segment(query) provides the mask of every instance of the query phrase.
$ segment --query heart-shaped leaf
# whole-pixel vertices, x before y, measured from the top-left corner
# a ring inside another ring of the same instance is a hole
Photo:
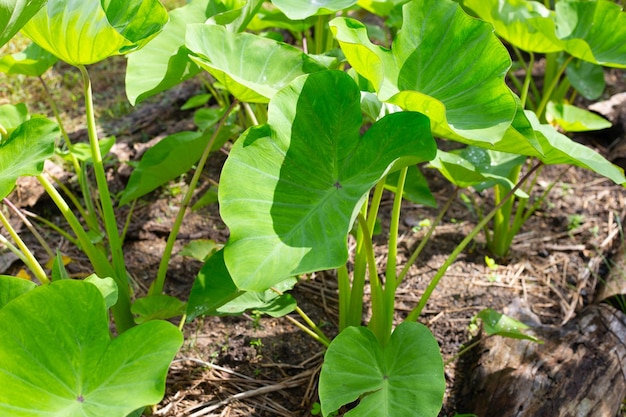
[[[191,56],[192,60],[201,67],[209,72],[240,101],[266,103],[279,90],[300,75],[327,69],[297,48],[286,44],[247,33],[232,33],[220,26],[199,24],[189,25],[187,31],[186,46],[197,55]]]
[[[38,77],[48,70],[58,59],[50,53],[36,44],[32,43],[21,52],[5,56],[0,59],[0,71],[9,74],[20,74]]]
[[[357,3],[357,0],[318,0],[314,1],[306,0],[273,0],[272,3],[286,15],[290,20],[302,20],[314,15],[322,15],[331,14],[348,8]]]
[[[135,322],[139,324],[158,319],[166,319],[181,316],[186,312],[186,303],[175,297],[163,294],[156,294],[150,296],[139,298],[132,304],[131,310],[135,316]]]
[[[357,406],[344,416],[376,417],[417,416],[424,417],[437,416],[441,407],[445,386],[443,363],[437,342],[425,325],[413,322],[404,322],[396,328],[386,346],[381,346],[375,336],[367,327],[349,327],[339,334],[332,342],[326,353],[320,376],[320,384],[319,393],[323,415],[327,417],[344,405],[360,400]]]
[[[493,33],[491,25],[469,17],[456,3],[449,0],[414,0],[403,7],[403,25],[390,50],[385,49],[370,42],[364,25],[352,19],[336,18],[329,24],[350,64],[357,72],[372,82],[380,99],[397,105],[406,110],[421,112],[430,118],[434,135],[474,144],[494,144],[501,140],[515,118],[517,107],[514,96],[504,82],[504,78],[511,64],[508,52]]]
[[[165,25],[162,30],[150,43],[140,50],[128,56],[125,83],[127,96],[131,104],[135,104],[192,77],[200,72],[200,68],[187,57],[189,52],[184,45],[187,25],[194,23],[203,23],[208,17],[217,12],[214,8],[215,1],[207,0],[193,0],[184,6],[171,11],[169,15],[170,19]]]
[[[0,46],[3,46],[7,42],[27,23],[30,18],[36,14],[41,7],[45,4],[47,0],[3,0],[0,4]]]
[[[276,94],[269,105],[268,124],[248,130],[235,144],[223,169],[219,190],[221,214],[231,233],[230,240],[224,250],[225,262],[238,288],[253,291],[263,291],[291,276],[316,270],[338,267],[347,260],[346,239],[364,196],[395,165],[401,167],[431,159],[436,153],[427,117],[411,112],[394,113],[379,120],[361,137],[360,91],[354,81],[342,71],[323,71],[300,77]]]
[[[6,140],[0,143],[0,199],[6,197],[11,191],[15,185],[16,180],[21,176],[38,175],[42,172],[45,160],[53,155],[55,140],[59,133],[59,126],[47,119],[39,118],[33,118],[19,125]]]
[[[176,327],[164,321],[154,321],[132,328],[111,341],[109,331],[108,316],[102,296],[94,285],[80,281],[62,280],[46,286],[36,288],[10,302],[0,310],[0,384],[0,414],[18,417],[56,417],[100,416],[124,417],[140,407],[156,403],[162,398],[165,386],[165,378],[169,364],[182,342],[182,335]]]
[[[63,61],[76,66],[96,63],[110,56],[128,52],[140,47],[159,31],[167,20],[167,13],[158,0],[109,0],[105,1],[95,0],[48,0],[47,4],[24,26],[23,31],[30,39]]]

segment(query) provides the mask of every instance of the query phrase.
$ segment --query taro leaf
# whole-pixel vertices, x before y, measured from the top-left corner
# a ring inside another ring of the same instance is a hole
[[[436,150],[427,117],[413,112],[392,113],[373,124],[362,138],[359,133],[361,126],[360,94],[357,86],[347,73],[337,71],[323,71],[300,77],[276,94],[268,108],[268,124],[250,129],[235,143],[223,168],[219,191],[221,214],[231,233],[224,251],[225,262],[234,281],[241,290],[263,291],[288,277],[311,271],[338,267],[347,260],[346,238],[366,193],[394,166],[398,168],[432,159]]]
[[[168,14],[165,8],[160,1],[150,0],[101,0],[102,5],[106,13],[106,16],[110,24],[123,36],[132,43],[119,51],[122,53],[127,53],[141,48],[157,35],[162,29],[168,20]]]
[[[605,129],[611,127],[611,122],[596,114],[572,105],[564,103],[556,103],[552,101],[548,103],[546,110],[546,119],[552,124],[558,124],[565,132],[579,132]]]
[[[626,68],[626,12],[622,11],[620,6],[611,1],[604,0],[592,1],[572,0],[558,1],[555,6],[557,30],[557,35],[565,41],[565,48],[567,52],[576,57],[590,62],[606,66]]]
[[[163,319],[169,319],[175,317],[182,316],[186,310],[186,303],[175,297],[163,294],[158,294],[136,299],[131,307],[131,311],[135,316],[135,321],[138,325],[152,320]]]
[[[566,136],[560,133],[552,126],[548,124],[541,124],[534,113],[530,111],[526,111],[526,116],[533,126],[545,152],[543,156],[537,158],[546,164],[567,164],[589,169],[599,174],[608,178],[618,184],[626,186],[626,178],[622,169],[611,163],[599,154],[591,149],[573,141]]]
[[[604,77],[604,72],[602,67],[598,65],[581,60],[576,59],[571,61],[566,68],[566,75],[572,86],[584,97],[590,100],[597,100],[602,94],[606,85]]]
[[[232,1],[219,2],[223,5],[227,6],[226,10],[217,13],[209,18],[205,23],[208,24],[212,24],[221,25],[231,32],[239,32],[243,31],[254,17],[262,5],[264,0],[238,0]]]
[[[27,107],[24,103],[20,103],[16,105],[8,104],[0,105],[0,124],[7,132],[7,136],[11,134],[15,129],[30,118]]]
[[[248,33],[233,34],[221,26],[198,24],[188,25],[186,46],[197,55],[190,58],[201,67],[209,72],[240,101],[266,103],[280,89],[300,75],[327,69],[300,50],[289,45]]]
[[[207,239],[198,239],[190,242],[181,249],[177,255],[190,257],[197,260],[201,261],[205,261],[217,251],[221,247],[215,241]]]
[[[94,285],[100,292],[105,302],[106,308],[109,308],[116,304],[118,299],[118,292],[117,285],[114,279],[110,277],[101,278],[94,274],[91,274],[83,280]]]
[[[139,51],[129,55],[128,60],[125,83],[127,96],[131,104],[135,104],[192,77],[200,72],[200,68],[189,59],[188,50],[184,47],[187,24],[202,23],[211,15],[217,12],[214,8],[214,2],[210,0],[193,0],[184,6],[169,12],[170,19],[159,34],[147,45]]]
[[[180,331],[172,324],[162,321],[154,321],[132,328],[111,341],[107,310],[102,296],[96,287],[89,283],[72,280],[62,280],[35,289],[11,301],[0,310],[0,377],[0,415],[9,415],[17,417],[92,416],[124,417],[140,407],[159,402],[164,392],[167,368],[183,340]]]
[[[476,154],[457,152],[446,152],[439,150],[436,158],[429,163],[436,168],[451,182],[457,186],[463,188],[472,186],[479,190],[481,190],[497,184],[509,190],[513,188],[515,184],[508,178],[509,172],[497,169],[497,166],[491,166],[491,160],[486,164],[477,161],[476,152],[488,158],[487,152],[481,148],[473,147],[470,150]],[[528,198],[528,195],[523,191],[519,189],[515,191],[515,195],[521,198]],[[520,164],[524,163],[525,157],[516,155],[511,155]],[[509,161],[504,161],[504,167],[508,167]]]
[[[6,197],[11,191],[15,185],[16,180],[21,176],[38,175],[42,172],[45,160],[53,155],[55,139],[58,135],[59,131],[58,125],[46,119],[40,118],[34,118],[23,123],[12,132],[8,139],[0,144],[0,199]]]
[[[348,8],[357,3],[357,0],[318,0],[314,1],[306,0],[272,0],[272,3],[286,15],[290,20],[302,20],[315,15],[321,15],[334,14],[334,13]]]
[[[554,12],[546,8],[541,2],[521,0],[462,0],[463,6],[469,8],[482,19],[492,24],[497,34],[511,44],[523,50],[544,53],[556,52],[564,50],[564,44],[556,35]]]
[[[323,415],[328,416],[343,406],[359,400],[358,405],[344,415],[351,416],[386,417],[407,416],[436,417],[440,409],[445,389],[445,382],[442,359],[437,342],[425,325],[413,322],[404,322],[396,328],[386,346],[381,346],[372,332],[366,327],[349,327],[340,333],[332,342],[326,353],[321,372],[319,392]]]
[[[517,108],[514,96],[503,80],[511,64],[508,52],[493,33],[491,25],[466,15],[458,5],[449,0],[414,0],[403,7],[404,23],[389,51],[370,42],[364,25],[352,19],[338,18],[331,21],[330,25],[348,61],[357,72],[372,82],[381,100],[395,104],[406,110],[421,112],[429,117],[434,135],[469,143],[493,144],[500,141],[516,116]]]
[[[195,95],[190,98],[181,106],[180,110],[184,111],[204,106],[209,102],[213,95],[206,93],[208,94],[201,94]]]
[[[246,292],[231,301],[216,309],[216,314],[231,315],[243,314],[246,311],[254,311],[266,314],[275,317],[281,317],[293,311],[296,306],[296,300],[289,294],[283,293],[292,289],[297,282],[297,279],[292,277],[277,284],[270,289],[262,292]],[[275,288],[278,292],[274,291]]]
[[[159,31],[167,20],[167,13],[158,0],[110,0],[106,1],[94,0],[48,0],[47,4],[23,28],[24,34],[39,45],[60,59],[74,66],[93,64],[113,55],[129,52],[140,47]]]
[[[40,76],[59,60],[49,52],[33,42],[21,52],[5,56],[0,59],[0,71],[9,74],[20,74],[37,77]]]
[[[317,17],[312,17],[302,20],[295,21],[289,18],[279,10],[272,6],[270,7],[262,7],[254,17],[247,28],[254,32],[260,32],[269,29],[284,29],[296,33],[304,32],[314,25]]]
[[[483,321],[483,329],[487,335],[497,335],[517,339],[521,339],[530,340],[542,344],[542,341],[533,336],[523,333],[523,331],[529,329],[529,326],[510,317],[500,313],[490,308],[482,310],[475,317]]]
[[[25,279],[12,276],[0,275],[0,310],[10,301],[28,292],[36,287],[36,284],[31,281]]]
[[[90,145],[86,143],[74,143],[71,147],[73,157],[82,162],[91,162],[93,157],[91,150]],[[100,150],[101,155],[105,155],[109,153],[116,141],[115,136],[111,136],[106,138],[101,139],[98,143]],[[65,158],[69,161],[71,161],[72,157],[68,154]]]
[[[437,203],[429,188],[427,180],[417,166],[409,166],[408,169],[403,192],[403,198],[414,203],[436,208],[437,207]],[[386,181],[385,188],[395,193],[397,189],[397,184],[399,177],[399,172],[395,172],[388,175]]]
[[[210,138],[211,132],[204,133],[200,132],[190,132],[186,131],[173,134],[163,139],[145,152],[139,164],[132,173],[127,185],[120,198],[120,205],[126,204],[145,195],[190,170],[195,163],[199,160]],[[227,128],[223,128],[218,135],[211,150],[219,149],[233,132]]]
[[[12,38],[27,22],[30,18],[36,14],[41,7],[45,4],[47,0],[3,0],[0,4],[0,46],[2,46]]]
[[[379,16],[388,16],[392,13],[393,9],[407,2],[407,0],[358,0],[358,6],[370,12]]]
[[[276,291],[270,290],[259,292],[248,292],[240,291],[233,281],[224,263],[223,251],[221,250],[207,260],[195,279],[189,298],[187,308],[187,321],[191,321],[196,317],[202,315],[227,315],[240,314],[248,310],[254,310],[277,317],[287,314],[295,308],[295,300],[288,294],[279,295]],[[296,278],[290,278],[276,284],[274,288],[282,292],[292,289],[296,282]]]
[[[244,293],[238,289],[228,271],[224,262],[224,253],[221,249],[207,260],[199,272],[194,282],[188,299],[187,308],[187,322],[191,321],[196,317],[206,314],[217,314],[216,309]]]

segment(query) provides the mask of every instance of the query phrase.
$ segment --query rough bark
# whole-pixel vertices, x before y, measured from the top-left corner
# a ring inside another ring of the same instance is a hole
[[[626,316],[612,307],[604,304],[589,307],[562,328],[536,327],[533,333],[545,342],[538,344],[529,341],[495,337],[483,338],[477,352],[470,361],[468,373],[458,393],[459,403],[458,412],[475,413],[479,417],[608,417],[617,416],[626,393]]]

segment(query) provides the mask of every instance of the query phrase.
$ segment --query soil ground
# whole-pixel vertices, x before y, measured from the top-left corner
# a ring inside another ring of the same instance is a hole
[[[464,251],[452,265],[430,299],[420,320],[430,328],[440,345],[444,360],[453,360],[444,368],[448,387],[441,417],[465,412],[455,408],[455,387],[458,376],[454,357],[470,338],[469,325],[474,314],[487,307],[519,317],[522,321],[558,325],[567,322],[584,306],[591,302],[610,265],[611,256],[623,239],[622,222],[626,215],[626,189],[589,172],[581,169],[553,166],[542,169],[533,193],[535,198],[555,182],[544,203],[523,227],[506,259],[497,259],[497,267],[491,270],[485,263],[484,239],[479,238]],[[204,317],[184,326],[185,342],[170,369],[164,401],[153,408],[153,414],[160,416],[310,416],[315,410],[317,381],[324,351],[323,347],[293,325],[298,316],[277,319],[245,314],[237,317]],[[188,97],[201,91],[200,82],[189,82],[132,110],[120,108],[120,114],[109,115],[100,104],[100,125],[102,136],[116,135],[117,143],[113,157],[124,161],[138,158],[148,140],[192,127],[192,113],[178,110]],[[168,232],[187,184],[184,177],[168,188],[154,192],[139,202],[132,216],[124,250],[138,296],[145,291],[155,275]],[[416,304],[432,276],[478,221],[475,212],[458,196],[400,288],[396,297],[397,320],[401,320]],[[301,308],[332,337],[337,332],[337,283],[332,271],[305,276],[292,292]],[[174,253],[194,239],[211,239],[222,244],[228,239],[228,231],[220,219],[217,205],[211,205],[187,214]],[[402,267],[425,232],[420,226],[423,219],[435,220],[438,210],[406,202],[403,208],[398,264]],[[166,292],[185,299],[201,263],[176,255],[170,264]],[[44,229],[44,235],[50,244],[72,258],[68,270],[77,277],[91,272],[84,258],[60,236]],[[12,199],[27,209],[53,219],[57,213],[44,196],[31,196],[29,185],[24,185]],[[434,169],[424,168],[431,188],[440,208],[455,190]],[[379,267],[384,268],[386,256],[385,235],[391,202],[389,194],[383,200],[381,216],[382,233],[375,238]],[[224,149],[211,157],[199,189],[204,191],[213,182],[219,182],[219,172],[228,151]],[[120,88],[119,72],[112,75],[104,68],[94,67],[95,91]],[[111,163],[110,172],[113,188],[119,191],[128,179],[129,168]],[[579,138],[605,154],[618,136]],[[492,197],[489,191],[480,194],[464,190],[484,211],[492,207]],[[84,140],[86,135],[79,121],[68,126],[74,141]],[[11,261],[0,273],[17,273],[21,266]],[[122,208],[120,220],[127,214]]]

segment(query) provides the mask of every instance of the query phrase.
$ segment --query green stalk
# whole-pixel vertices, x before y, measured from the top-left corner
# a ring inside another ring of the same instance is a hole
[[[345,264],[337,269],[339,293],[339,330],[341,331],[350,325],[349,323],[350,303],[350,296],[351,294],[349,273],[346,265]]]
[[[327,347],[330,345],[330,341],[317,325],[313,321],[300,307],[296,306],[295,310],[305,322],[309,326],[308,328],[303,325],[299,322],[289,316],[285,316],[288,318],[291,318],[293,323],[303,330],[308,334],[314,337],[318,341],[323,344]],[[285,293],[273,287],[270,289],[281,296]]]
[[[186,212],[209,155],[212,147],[219,133],[227,120],[229,115],[238,103],[235,99],[220,120],[216,128],[206,146],[196,168],[182,202],[168,237],[158,270],[156,279],[151,286],[149,291],[149,295],[161,294],[163,291],[167,270],[171,256],[177,237],[180,228]]]
[[[86,68],[82,65],[78,66],[82,75],[84,84],[85,104],[88,134],[89,138],[91,154],[99,197],[99,202],[102,209],[103,219],[104,225],[110,248],[112,262],[115,273],[113,277],[118,285],[118,292],[122,286],[127,289],[124,293],[128,294],[129,279],[127,275],[120,236],[118,229],[112,201],[107,181],[97,135],[93,101],[93,97],[90,79]]]
[[[454,192],[446,202],[444,206],[440,211],[437,217],[431,225],[428,230],[426,234],[423,238],[418,246],[414,251],[402,270],[397,279],[397,286],[401,283],[406,276],[410,268],[415,262],[421,252],[428,242],[435,229],[439,225],[445,214],[449,209],[456,198],[460,187],[455,187]]]
[[[432,293],[447,270],[450,265],[455,261],[458,256],[475,237],[481,230],[500,209],[515,192],[542,164],[539,163],[531,168],[527,174],[514,186],[498,205],[495,206],[474,228],[453,251],[448,257],[444,263],[439,269],[428,285],[416,307],[410,312],[406,319],[408,321],[416,321],[429,299]]]
[[[326,52],[329,42],[329,28],[328,30],[329,16],[331,15],[319,15],[316,21],[315,26],[315,49],[314,54],[321,54]]]
[[[109,262],[105,255],[96,248],[83,228],[79,221],[58,191],[54,187],[44,175],[38,175],[37,178],[62,214],[75,234],[80,244],[80,249],[86,254],[99,277],[109,277],[116,278],[115,270]],[[120,285],[116,280],[118,291],[118,301],[112,308],[114,318],[117,328],[120,333],[127,330],[135,325],[133,317],[130,310],[130,296],[128,284],[124,285]]]
[[[45,272],[26,244],[23,241],[4,215],[0,209],[0,221],[7,231],[21,252],[24,256],[26,265],[33,273],[38,280],[43,284],[49,284],[50,282]]]
[[[349,309],[347,313],[346,326],[361,326],[363,309],[363,300],[365,280],[367,260],[367,256],[365,253],[365,245],[364,230],[358,226],[356,234],[357,241],[355,255],[352,285],[350,293]],[[367,198],[360,210],[362,217],[367,211]]]
[[[91,193],[89,190],[89,185],[84,174],[84,170],[82,169],[78,160],[72,150],[72,144],[65,128],[56,104],[43,77],[39,76],[39,79],[44,89],[46,98],[61,131],[62,136],[67,147],[75,173],[76,173],[87,210],[91,215],[87,215],[84,209],[79,204],[75,203],[76,206],[80,211],[88,225],[92,230],[98,230],[98,222],[93,209],[94,207]]]
[[[385,316],[384,303],[384,298],[382,285],[378,276],[371,234],[367,227],[367,222],[363,215],[359,213],[357,217],[359,227],[363,229],[364,245],[364,249],[367,260],[367,265],[369,273],[371,293],[372,316],[368,326],[376,336],[378,340],[383,346],[386,345],[390,335],[385,333],[384,320]]]
[[[388,245],[388,255],[385,277],[385,283],[383,293],[384,296],[382,308],[384,312],[381,322],[382,329],[379,331],[383,334],[387,336],[386,342],[392,331],[395,303],[395,294],[398,282],[396,270],[397,264],[397,253],[399,222],[404,189],[408,167],[405,167],[400,170],[390,220],[390,227]]]
[[[563,64],[551,78],[549,83],[546,88],[544,88],[542,99],[537,108],[536,113],[539,119],[542,120],[545,115],[545,109],[549,101],[554,90],[558,85],[561,76],[573,58],[573,56],[569,56]],[[552,53],[547,55],[552,56]]]

